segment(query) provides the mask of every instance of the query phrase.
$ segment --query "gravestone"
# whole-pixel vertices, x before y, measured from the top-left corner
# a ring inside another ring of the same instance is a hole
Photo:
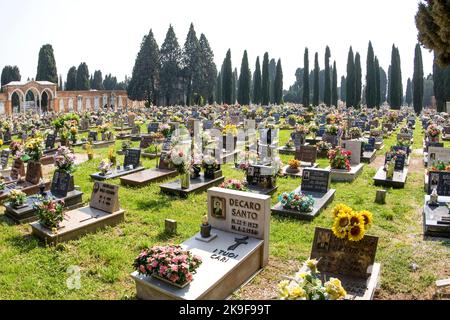
[[[165,170],[170,170],[169,163],[165,161],[167,154],[165,153],[161,153],[158,164],[158,169]]]
[[[428,176],[428,191],[427,189],[428,195],[432,193],[433,189],[436,189],[438,195],[447,197],[450,196],[450,172],[446,171],[439,171],[437,172],[429,171]]]
[[[37,185],[42,177],[42,166],[39,162],[29,161],[27,164],[26,176],[25,180],[30,183],[34,185]]]
[[[97,142],[98,140],[98,132],[94,131],[90,131],[88,135],[88,140],[92,140],[93,142]]]
[[[4,142],[8,142],[12,140],[11,132],[8,130],[4,133],[3,138]]]
[[[135,124],[132,128],[131,133],[131,135],[139,135],[140,133],[140,127],[136,125]]]
[[[294,141],[295,149],[299,149],[305,142],[305,135],[301,133],[297,132],[293,132],[292,134],[291,132],[291,139]]]
[[[141,149],[145,149],[149,147],[149,146],[153,144],[153,140],[152,136],[148,135],[142,135],[141,138],[140,147]]]
[[[448,164],[450,161],[450,148],[436,147],[432,147],[430,146],[428,150],[428,156],[427,167],[431,167],[437,163],[438,161],[442,161],[444,164]]]
[[[315,163],[317,158],[317,150],[316,146],[301,146],[299,150],[296,150],[295,157],[295,159],[300,161],[303,162],[307,162],[311,163],[311,165]]]
[[[56,170],[54,173],[51,185],[51,193],[57,197],[62,198],[66,197],[68,192],[73,190],[74,189],[74,185],[73,176],[70,174],[64,171]]]
[[[141,150],[139,149],[132,149],[130,148],[125,151],[125,154],[124,165],[125,171],[129,165],[132,165],[134,169],[140,166],[140,158]]]
[[[157,122],[151,122],[147,127],[148,133],[154,133],[158,132],[159,128],[159,123]]]
[[[213,121],[209,120],[204,120],[203,123],[203,129],[206,130],[211,129],[213,125]]]
[[[396,158],[394,168],[395,171],[403,171],[405,164],[406,160],[406,156],[404,155],[396,155],[394,153],[390,152],[386,152],[385,157],[385,164],[392,159],[393,159],[394,156],[396,156]]]
[[[368,141],[368,143],[364,144],[364,151],[367,152],[373,152],[375,149],[375,142],[376,142],[375,138],[369,138]]]
[[[362,145],[361,141],[350,140],[346,140],[341,143],[343,149],[350,151],[351,151],[350,161],[351,165],[356,165],[360,164],[361,160],[361,149]]]
[[[55,144],[56,136],[55,134],[48,134],[46,138],[45,147],[46,150],[53,149]]]
[[[11,179],[15,180],[18,179],[19,175],[23,177],[24,175],[25,177],[25,169],[23,161],[19,159],[14,159],[10,175]]]
[[[3,170],[7,169],[9,157],[10,153],[10,150],[6,149],[5,149],[1,151],[0,160],[1,165]]]
[[[119,187],[115,185],[108,184],[100,182],[95,182],[93,188],[92,194],[91,196],[90,207],[100,210],[105,212],[112,213],[119,211],[120,209],[119,205],[118,192]]]
[[[303,169],[302,178],[301,188],[302,192],[324,193],[328,193],[331,178],[329,170],[316,169],[310,168]]]
[[[171,137],[167,137],[164,141],[163,143],[162,150],[165,151],[169,151],[171,148]]]

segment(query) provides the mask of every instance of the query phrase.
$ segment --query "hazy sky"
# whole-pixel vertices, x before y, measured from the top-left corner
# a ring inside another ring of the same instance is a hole
[[[346,73],[346,65],[349,46],[360,53],[364,78],[368,41],[372,40],[374,50],[380,61],[380,65],[387,71],[390,61],[392,43],[399,47],[402,65],[403,85],[413,72],[414,47],[417,40],[417,32],[414,21],[418,0],[313,0],[261,0],[257,1],[239,0],[216,1],[208,0],[126,0],[0,0],[0,69],[5,65],[19,65],[23,81],[36,76],[38,53],[42,44],[51,43],[54,47],[58,71],[65,81],[69,67],[86,61],[91,73],[98,68],[105,74],[110,72],[120,80],[131,74],[135,59],[143,36],[152,28],[157,41],[161,47],[170,22],[174,27],[181,47],[184,43],[189,26],[193,21],[198,37],[204,32],[215,54],[216,64],[220,67],[228,48],[231,48],[233,67],[240,68],[243,51],[247,49],[253,73],[257,55],[261,57],[268,50],[270,58],[281,58],[284,76],[284,86],[286,90],[295,80],[295,69],[303,66],[303,53],[306,45],[310,50],[310,69],[314,62],[314,53],[319,51],[319,64],[323,69],[325,46],[329,44],[331,51],[331,63],[336,59],[339,78]],[[432,72],[432,55],[428,50],[422,49],[425,75]]]

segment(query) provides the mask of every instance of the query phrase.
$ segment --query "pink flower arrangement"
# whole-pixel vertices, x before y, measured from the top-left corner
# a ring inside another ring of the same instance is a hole
[[[427,131],[427,135],[431,138],[435,138],[439,136],[441,132],[436,124],[432,124],[428,126]]]
[[[202,263],[202,259],[200,257],[193,255],[190,251],[186,251],[177,245],[171,245],[167,246],[155,246],[150,249],[143,250],[136,258],[133,265],[136,270],[141,274],[150,276],[155,275],[166,279],[175,284],[182,285],[193,280],[193,275]]]
[[[69,173],[73,171],[74,170],[75,156],[69,148],[62,146],[57,150],[57,152],[55,158],[55,164],[58,169]]]
[[[232,179],[228,179],[220,185],[219,184],[219,188],[229,189],[233,190],[242,191],[247,191],[248,189],[246,186],[245,182],[239,181],[241,180]]]
[[[330,165],[332,169],[343,169],[349,171],[350,171],[351,168],[350,163],[350,159],[352,152],[344,149],[340,147],[336,147],[336,148],[329,151],[328,154],[328,158],[330,162]]]

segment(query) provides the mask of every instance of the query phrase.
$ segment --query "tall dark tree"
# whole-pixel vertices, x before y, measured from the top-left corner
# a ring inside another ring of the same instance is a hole
[[[63,91],[64,90],[63,85],[62,75],[60,73],[59,78],[59,82],[58,89],[59,91]]]
[[[352,47],[350,47],[348,55],[347,67],[346,88],[346,103],[347,107],[355,107],[356,105],[356,82],[355,61],[353,52]]]
[[[200,52],[201,52],[200,46],[193,24],[191,23],[190,27],[184,46],[182,58],[183,68],[183,73],[185,82],[185,86],[186,104],[190,106],[193,102],[193,95],[200,92],[201,88],[202,74],[201,56]]]
[[[346,92],[347,92],[346,85],[346,77],[342,75],[340,85],[341,83],[340,90],[340,97],[341,101],[347,101]]]
[[[231,58],[231,50],[229,49],[224,60],[223,66],[222,77],[222,97],[223,103],[227,104],[231,104],[234,103],[232,99],[233,97],[233,74]]]
[[[393,109],[399,109],[402,104],[403,96],[403,91],[401,69],[401,63],[398,48],[396,48],[394,44],[392,48],[391,61],[391,70],[389,80],[389,94],[390,104]]]
[[[450,67],[442,68],[438,63],[436,53],[435,56],[433,66],[434,95],[436,100],[437,108],[437,112],[446,112],[446,102],[450,102]]]
[[[375,58],[373,48],[370,40],[369,43],[366,64],[366,79],[365,94],[367,107],[372,108],[377,106],[378,102],[377,93],[378,89],[377,88],[376,71],[377,69],[375,63]]]
[[[281,62],[280,58],[277,63],[275,80],[274,81],[274,103],[279,105],[283,103],[283,74]]]
[[[424,78],[423,65],[421,49],[418,43],[415,48],[414,65],[414,71],[412,83],[413,89],[413,104],[416,114],[420,113],[423,107],[424,83]]]
[[[131,100],[140,101],[147,101],[149,105],[152,104],[158,104],[158,97],[160,77],[160,59],[159,48],[154,37],[152,30],[150,30],[148,35],[145,35],[142,40],[140,50],[137,55],[131,78],[127,89],[128,95]],[[102,76],[101,71],[99,74],[94,74],[94,83],[99,86]]]
[[[221,104],[222,104],[222,77],[221,72],[219,72],[217,77],[216,84],[216,90],[215,99],[216,103]]]
[[[381,66],[380,68],[380,80],[379,84],[380,88],[380,96],[379,105],[382,105],[386,100],[387,102],[387,94],[388,80],[387,75],[383,68]]]
[[[313,93],[313,104],[314,106],[318,106],[319,104],[319,73],[320,69],[318,59],[318,53],[316,52],[315,54],[314,71]]]
[[[89,90],[90,88],[90,79],[89,72],[87,64],[84,62],[79,65],[79,66],[77,70],[76,86],[77,90]]]
[[[269,105],[270,103],[270,88],[269,67],[269,57],[267,51],[264,55],[263,63],[262,68],[262,104],[265,105]]]
[[[271,59],[269,62],[269,87],[270,103],[275,103],[274,98],[274,84],[276,73],[276,63],[275,59]]]
[[[336,62],[335,60],[333,64],[332,81],[332,88],[331,101],[331,105],[338,106],[338,96],[337,77],[337,73]]]
[[[217,75],[217,69],[216,65],[214,61],[214,56],[213,52],[205,35],[201,34],[199,42],[200,48],[201,64],[202,68],[201,79],[201,91],[200,89],[201,96],[205,97],[209,104],[212,104],[214,101],[214,94],[215,86]]]
[[[310,103],[310,99],[309,74],[309,53],[308,48],[305,48],[304,57],[303,81],[303,83],[302,102],[304,107],[309,107]]]
[[[116,77],[111,75],[112,74],[107,74],[103,82],[103,87],[104,85],[105,90],[117,90],[118,82],[117,84],[117,79]]]
[[[355,58],[355,107],[360,107],[361,103],[362,89],[362,70],[361,65],[360,54],[356,51]]]
[[[419,3],[418,12],[416,16],[416,25],[419,31],[418,38],[421,43],[428,49],[434,50],[437,62],[442,67],[450,66],[450,1],[446,0],[427,0],[429,1]]]
[[[330,59],[331,55],[330,50],[328,46],[326,46],[325,55],[325,73],[324,94],[324,102],[327,106],[331,105],[333,100],[332,97],[332,91],[330,65]]]
[[[381,104],[381,96],[380,77],[380,68],[378,59],[375,55],[374,63],[375,73],[375,84],[376,88],[375,97],[375,106],[380,106]]]
[[[232,103],[235,104],[237,99],[237,94],[239,82],[238,84],[238,75],[237,68],[235,68],[232,75]]]
[[[94,73],[91,88],[95,90],[104,90],[103,83],[103,76],[101,71],[100,70],[96,70]]]
[[[413,98],[412,95],[413,95],[412,90],[412,83],[410,78],[408,78],[406,87],[405,96],[405,103],[409,106],[407,107],[411,106]]]
[[[180,47],[172,25],[170,25],[165,38],[163,45],[161,46],[160,55],[161,66],[160,79],[161,93],[164,99],[165,106],[179,102],[180,102],[180,86],[182,56],[182,52]]]
[[[21,77],[19,68],[16,66],[5,66],[2,71],[1,76],[1,87],[2,87],[14,81],[21,81]]]
[[[244,105],[249,105],[250,103],[250,95],[251,77],[251,73],[248,60],[247,52],[245,49],[242,60],[239,78],[238,96],[238,100],[239,104]]]
[[[49,44],[45,44],[47,45],[42,46],[39,53],[38,65],[37,70],[36,81],[48,81],[56,84],[58,83],[58,79],[56,63],[52,46]]]
[[[424,79],[424,94],[423,101],[422,105],[425,107],[429,107],[432,106],[434,94],[434,85],[433,76],[434,75],[430,74]]]
[[[68,91],[73,91],[77,90],[77,68],[74,66],[70,68],[67,75],[66,86],[65,90]]]
[[[258,55],[256,62],[255,69],[255,71],[253,77],[253,103],[258,105],[261,104],[262,98],[262,86],[261,71],[260,60]]]

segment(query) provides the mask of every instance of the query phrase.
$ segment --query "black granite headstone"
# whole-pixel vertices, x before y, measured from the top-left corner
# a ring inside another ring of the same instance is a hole
[[[10,151],[6,149],[5,149],[3,150],[2,150],[0,158],[0,163],[2,167],[2,169],[5,169],[7,167],[10,153]]]
[[[127,149],[125,152],[124,167],[126,168],[131,165],[133,166],[133,169],[139,167],[140,163],[140,158],[141,150],[139,149]]]
[[[301,190],[305,192],[311,192],[326,193],[328,192],[331,178],[330,171],[326,170],[317,169],[309,168],[304,168],[302,173],[302,177]]]
[[[149,133],[155,132],[154,133],[158,132],[159,128],[159,123],[157,122],[153,122],[151,123],[147,126],[148,132]]]
[[[436,189],[439,196],[446,196],[446,197],[450,196],[450,172],[446,171],[436,171],[438,172],[429,171],[428,176],[428,194],[432,193],[433,189]]]
[[[55,134],[48,134],[46,138],[45,147],[46,150],[53,149],[55,144],[56,136]]]
[[[73,176],[68,173],[64,171],[56,170],[54,173],[51,186],[51,193],[55,196],[59,198],[63,198],[67,196],[67,194],[73,187]]]
[[[93,139],[91,140],[95,142],[98,141],[98,133],[95,131],[90,131],[88,135],[88,139]]]

